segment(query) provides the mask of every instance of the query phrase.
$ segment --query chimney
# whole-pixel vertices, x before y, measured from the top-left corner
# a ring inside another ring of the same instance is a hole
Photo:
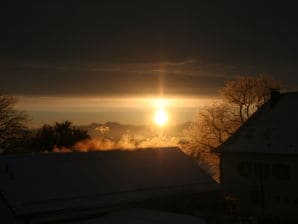
[[[271,89],[270,100],[270,105],[272,109],[278,102],[280,98],[280,93],[279,89]]]

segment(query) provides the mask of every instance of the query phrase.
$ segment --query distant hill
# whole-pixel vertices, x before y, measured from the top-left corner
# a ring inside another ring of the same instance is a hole
[[[88,130],[89,135],[94,138],[95,137],[99,137],[104,136],[110,138],[114,140],[118,140],[125,134],[129,134],[137,136],[143,136],[149,138],[156,135],[160,130],[155,126],[136,125],[122,124],[115,122],[107,122],[103,124],[99,123],[92,123],[89,125],[83,125],[77,126],[83,129]],[[173,126],[164,127],[162,130],[163,135],[171,136],[176,137],[180,137],[182,133],[182,131],[188,127],[190,123],[191,122],[187,122],[185,123]]]

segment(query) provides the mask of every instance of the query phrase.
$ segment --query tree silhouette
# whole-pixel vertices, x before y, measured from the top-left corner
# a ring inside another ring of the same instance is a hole
[[[28,120],[28,116],[24,112],[16,110],[15,106],[17,102],[17,99],[2,92],[0,92],[0,153],[7,153],[21,150],[24,142],[27,138],[29,134],[29,132],[26,126]]]
[[[88,131],[77,128],[73,127],[71,122],[69,121],[64,121],[62,122],[56,122],[53,126],[46,124],[44,125],[38,130],[36,135],[33,141],[33,146],[34,150],[38,152],[45,151],[53,151],[54,147],[62,148],[63,147],[71,149],[71,147],[75,145],[75,143],[76,143],[82,140],[89,139],[90,137],[87,132]]]
[[[222,99],[204,107],[200,110],[195,119],[187,130],[185,130],[184,138],[181,142],[185,149],[192,151],[210,151],[217,147],[221,144],[243,124],[244,124],[249,117],[262,105],[270,98],[271,89],[279,89],[279,83],[270,77],[261,75],[256,77],[239,77],[234,80],[226,82],[224,87],[219,91],[221,95]]]
[[[270,98],[271,90],[274,89],[280,89],[280,85],[277,81],[272,78],[268,76],[261,75],[256,77],[246,77],[248,76],[238,77],[237,79],[226,82],[224,87],[220,91],[220,93],[225,100],[224,104],[229,104],[237,110],[235,114],[238,120],[242,125],[256,110],[256,109],[263,105]]]
[[[196,158],[203,160],[212,158],[213,163],[215,161],[217,156],[211,153],[231,135],[262,105],[270,98],[271,89],[279,89],[279,83],[270,77],[261,75],[256,77],[239,77],[234,80],[226,82],[223,88],[219,90],[222,100],[214,102],[202,108],[196,116],[195,120],[190,125],[184,132],[183,136],[180,142],[180,144],[184,151]]]

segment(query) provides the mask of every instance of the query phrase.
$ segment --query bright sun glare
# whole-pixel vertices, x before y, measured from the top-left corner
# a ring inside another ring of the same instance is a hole
[[[157,109],[157,110],[154,115],[154,120],[155,124],[159,125],[160,126],[164,126],[168,121],[168,115],[166,111],[167,110],[162,109],[164,108],[161,108]]]

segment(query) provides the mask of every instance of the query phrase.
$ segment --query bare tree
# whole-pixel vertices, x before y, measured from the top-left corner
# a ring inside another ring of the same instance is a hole
[[[234,113],[236,119],[242,124],[262,105],[270,98],[271,89],[280,89],[280,84],[275,80],[268,76],[261,75],[256,77],[247,77],[249,76],[239,77],[234,80],[226,82],[224,87],[220,91],[220,93],[224,99],[225,103],[229,103],[237,110]]]
[[[2,92],[0,94],[0,153],[12,151],[18,149],[20,143],[24,138],[24,137],[28,135],[28,131],[26,125],[28,120],[28,116],[24,112],[16,110],[15,107],[17,100],[15,97],[12,97]]]
[[[228,136],[230,136],[233,132],[239,125],[238,120],[233,120],[233,109],[230,104],[225,104],[221,102],[215,102],[211,105],[203,107],[196,117],[194,121],[190,125],[190,126],[185,132],[185,137],[189,141],[185,141],[191,144],[193,148],[200,148],[204,151],[209,151],[213,149],[224,142]]]
[[[197,115],[195,119],[185,131],[184,129],[183,137],[180,143],[183,150],[188,154],[195,158],[204,169],[213,176],[215,180],[219,180],[219,171],[218,169],[219,165],[218,156],[212,151],[217,147],[225,141],[233,132],[239,126],[239,122],[233,120],[233,116],[231,112],[234,108],[230,108],[231,104],[225,104],[221,102],[214,102],[213,104],[203,107]]]
[[[276,89],[280,87],[278,82],[269,77],[260,75],[256,77],[239,77],[234,80],[226,82],[224,87],[219,91],[222,99],[202,108],[197,115],[195,119],[188,128],[184,132],[183,137],[180,142],[181,146],[185,152],[193,156],[198,159],[204,160],[208,157],[212,157],[214,162],[214,155],[212,155],[215,149],[224,142],[231,135],[262,105],[270,98],[271,89]]]

